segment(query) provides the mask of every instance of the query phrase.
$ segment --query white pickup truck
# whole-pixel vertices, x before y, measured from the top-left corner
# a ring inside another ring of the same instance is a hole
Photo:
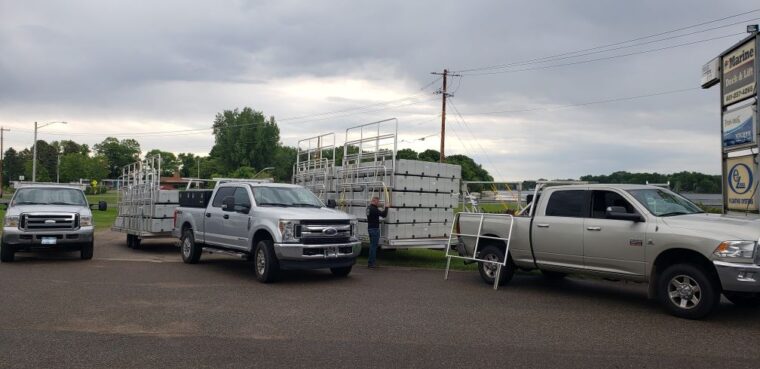
[[[361,244],[357,237],[357,219],[350,215],[327,207],[307,189],[298,185],[237,181],[217,185],[207,204],[199,203],[197,207],[181,206],[176,209],[173,235],[180,240],[181,253],[184,262],[193,264],[198,262],[203,251],[232,255],[252,260],[257,279],[264,283],[276,281],[281,269],[310,269],[329,268],[336,276],[345,276],[349,274],[361,250]]]
[[[612,185],[594,184],[546,187],[532,202],[528,209],[514,218],[506,268],[501,271],[499,283],[508,283],[516,269],[537,269],[550,278],[560,278],[569,273],[592,275],[605,278],[649,283],[649,297],[656,297],[669,312],[677,316],[694,319],[702,318],[715,310],[722,294],[733,303],[741,305],[760,305],[760,253],[757,246],[760,236],[760,221],[705,213],[696,205],[676,193],[659,187],[639,185]],[[481,234],[475,253],[475,237],[461,237],[457,249],[460,255],[484,260],[503,261],[510,231],[507,218],[485,217],[479,234],[480,216],[462,214],[459,223],[459,233],[472,235]],[[488,283],[495,283],[497,264],[480,262],[479,267],[480,275]]]

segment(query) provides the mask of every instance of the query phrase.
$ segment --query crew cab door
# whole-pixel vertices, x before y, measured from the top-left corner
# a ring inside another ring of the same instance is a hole
[[[235,187],[218,187],[210,206],[208,206],[203,220],[205,225],[205,238],[204,242],[212,245],[229,247],[234,246],[229,242],[229,238],[225,236],[227,219],[225,219],[225,214],[229,219],[229,213],[222,210],[223,199],[234,195]]]
[[[643,276],[645,272],[645,249],[647,222],[641,221],[607,219],[606,208],[613,206],[618,206],[626,209],[626,213],[635,214],[641,214],[631,202],[625,198],[623,194],[611,189],[609,190],[591,190],[591,212],[590,217],[585,219],[584,230],[584,261],[586,268],[595,272],[621,274],[631,276]]]
[[[234,247],[245,250],[249,250],[249,242],[248,237],[251,224],[251,216],[249,215],[251,210],[251,203],[248,186],[235,188],[233,195],[235,206],[233,211],[227,212],[229,217],[225,225],[225,234],[229,236],[229,241]]]
[[[542,196],[541,203],[533,220],[532,235],[532,245],[537,264],[541,266],[583,269],[583,254],[584,218],[588,212],[588,201],[589,191],[585,189],[568,189],[566,190],[555,190]]]

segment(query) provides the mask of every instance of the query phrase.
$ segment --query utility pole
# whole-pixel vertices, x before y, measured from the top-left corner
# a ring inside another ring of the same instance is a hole
[[[4,153],[4,149],[3,145],[4,141],[3,133],[6,131],[10,131],[10,129],[5,129],[4,127],[0,127],[0,199],[3,195],[3,169],[4,159],[3,157]]]
[[[445,134],[446,112],[446,99],[451,96],[454,96],[447,93],[447,76],[461,76],[457,74],[453,74],[449,73],[448,69],[444,69],[442,73],[433,72],[430,74],[438,75],[442,75],[442,89],[436,92],[442,95],[442,104],[441,125],[440,154],[439,161],[443,163],[445,159]]]
[[[37,136],[38,124],[35,120],[34,127],[34,132],[33,153],[33,159],[32,178],[32,182],[35,183],[36,181],[36,168],[37,146]]]

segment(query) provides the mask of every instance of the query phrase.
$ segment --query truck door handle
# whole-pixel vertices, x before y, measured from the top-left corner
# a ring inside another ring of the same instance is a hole
[[[548,224],[537,224],[535,225],[539,228],[549,228],[550,225]]]
[[[229,219],[229,215],[228,214],[224,214],[223,217],[225,219]]]
[[[587,230],[590,231],[601,231],[601,227],[595,226],[591,226],[593,227],[587,227]]]
[[[209,213],[207,213],[205,214],[207,218],[210,218],[211,216],[211,214]]]

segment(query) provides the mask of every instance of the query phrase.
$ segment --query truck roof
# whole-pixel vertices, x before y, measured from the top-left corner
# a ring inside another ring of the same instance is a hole
[[[82,190],[81,186],[79,185],[55,184],[27,184],[29,185],[25,185],[17,187],[16,189],[37,188],[54,188],[69,189],[73,189]]]
[[[652,185],[632,184],[579,184],[575,185],[570,185],[552,186],[546,188],[574,188],[583,189],[588,188],[592,189],[601,188],[614,188],[624,190],[650,189],[662,189],[664,188]]]
[[[302,188],[302,186],[293,184],[280,183],[266,182],[261,182],[253,180],[251,181],[239,181],[227,182],[219,184],[219,186],[225,186],[238,185],[242,184],[244,185],[248,185],[252,187],[271,187],[294,188]]]

